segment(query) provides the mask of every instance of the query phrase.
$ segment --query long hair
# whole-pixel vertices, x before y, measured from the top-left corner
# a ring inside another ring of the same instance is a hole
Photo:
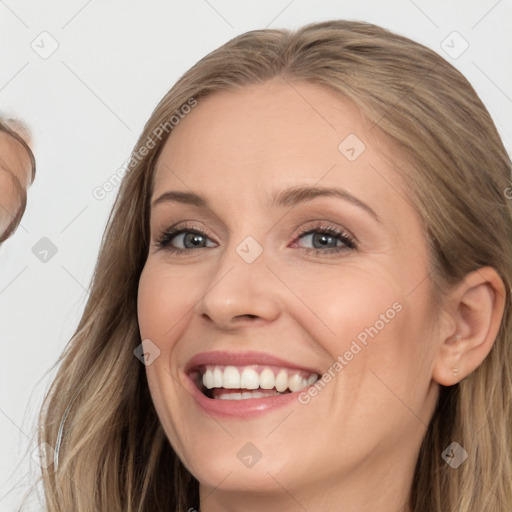
[[[435,299],[442,302],[443,290],[476,269],[487,265],[495,268],[506,286],[505,314],[493,348],[480,367],[454,387],[440,387],[439,400],[420,449],[410,495],[412,512],[502,512],[512,507],[511,427],[512,365],[511,341],[512,211],[505,191],[510,183],[512,165],[490,115],[468,81],[455,68],[430,49],[372,24],[339,20],[309,24],[297,30],[258,30],[239,35],[203,58],[179,79],[156,107],[137,142],[106,227],[87,302],[77,329],[57,363],[59,370],[46,395],[40,414],[39,442],[58,449],[58,457],[41,474],[48,512],[130,512],[185,511],[198,505],[198,483],[176,456],[162,429],[149,393],[144,366],[134,355],[134,350],[141,342],[137,319],[137,291],[139,278],[149,250],[149,203],[156,160],[184,106],[218,91],[239,88],[277,77],[290,84],[301,82],[323,85],[355,105],[376,131],[388,140],[415,209],[420,213],[429,249]],[[456,471],[442,460],[442,451],[455,440],[468,452],[468,458]]]

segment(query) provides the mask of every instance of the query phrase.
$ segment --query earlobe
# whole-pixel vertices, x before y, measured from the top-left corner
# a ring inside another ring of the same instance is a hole
[[[494,269],[490,267],[483,267],[467,275],[462,282],[450,292],[450,298],[454,306],[452,312],[455,329],[449,333],[440,334],[439,347],[433,370],[432,379],[441,385],[450,386],[456,384],[475,370],[484,360],[491,350],[499,330],[503,315],[505,303],[505,288],[502,280]]]

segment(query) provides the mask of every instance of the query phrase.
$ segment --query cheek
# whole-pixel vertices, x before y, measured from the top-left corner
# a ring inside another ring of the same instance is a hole
[[[289,275],[287,280],[294,283],[294,292],[310,312],[302,319],[309,319],[307,327],[318,340],[323,340],[336,352],[348,349],[351,340],[358,339],[363,343],[370,335],[368,330],[379,335],[390,330],[389,326],[396,322],[402,313],[404,292],[396,282],[384,279],[385,273],[360,266],[347,266],[338,270],[326,269],[321,272],[295,272],[295,276]]]
[[[313,279],[308,273],[295,273],[294,290],[298,297],[303,297],[308,309],[302,308],[301,320],[308,333],[331,357],[333,362],[338,361],[343,367],[337,366],[338,373],[343,372],[345,378],[336,381],[355,390],[366,388],[375,391],[366,393],[365,402],[371,397],[389,393],[377,377],[383,379],[398,392],[408,394],[419,386],[427,386],[430,381],[431,362],[433,357],[430,325],[432,320],[429,299],[429,289],[427,280],[410,294],[410,286],[380,268],[347,267],[339,272],[316,273]]]
[[[181,322],[191,310],[191,305],[183,292],[187,288],[184,284],[179,272],[170,273],[169,268],[154,261],[149,260],[143,270],[139,280],[137,304],[139,329],[142,340],[150,339],[160,350],[159,356],[150,364],[146,366],[146,376],[152,400],[162,425],[168,437],[179,456],[183,457],[183,444],[177,430],[177,420],[172,409],[168,405],[179,403],[182,398],[182,387],[173,385],[178,377],[172,375],[169,363],[173,355],[176,343],[186,327],[186,322]]]
[[[159,340],[176,339],[177,333],[180,329],[180,321],[184,319],[191,310],[194,304],[194,298],[190,290],[197,289],[196,285],[178,271],[171,271],[170,267],[149,261],[144,268],[139,281],[138,294],[138,318],[141,337]]]

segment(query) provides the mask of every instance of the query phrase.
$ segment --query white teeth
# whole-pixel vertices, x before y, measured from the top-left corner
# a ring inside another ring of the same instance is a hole
[[[231,393],[229,394],[220,395],[219,398],[219,399],[230,400],[241,400],[242,398],[242,394],[240,393]]]
[[[275,380],[274,373],[270,368],[267,368],[263,369],[259,376],[259,386],[263,389],[270,389],[274,388]]]
[[[218,388],[223,387],[223,372],[221,368],[215,367],[213,373],[213,387]]]
[[[308,377],[303,377],[304,372],[299,373],[295,371],[282,368],[278,371],[268,367],[263,368],[259,374],[255,368],[251,366],[240,368],[233,366],[208,366],[205,371],[202,377],[202,382],[205,388],[210,389],[216,388],[257,390],[259,388],[266,390],[271,390],[275,388],[276,393],[282,393],[289,389],[292,392],[298,391],[307,387],[317,381],[319,375],[313,374]],[[231,393],[218,397],[222,399],[233,399],[258,398],[261,396],[256,396],[257,392],[249,393]]]
[[[303,380],[304,380],[299,374],[295,374],[288,378],[288,385],[289,389],[293,392],[297,391],[303,388]],[[306,386],[307,384],[307,378],[306,380]]]
[[[241,383],[240,387],[251,390],[256,389],[260,386],[260,378],[257,372],[252,368],[245,368],[241,375]],[[222,385],[218,387],[222,387]]]
[[[250,391],[252,392],[234,393],[230,393],[220,394],[217,399],[228,400],[239,400],[255,398],[261,398],[267,396],[274,396],[272,395],[264,394],[260,392],[256,391]],[[279,393],[275,392],[276,396]]]
[[[213,373],[207,371],[203,376],[203,383],[206,387],[210,389],[212,386],[213,388]]]
[[[249,393],[242,393],[242,398],[261,398],[268,395],[266,395],[257,391],[253,391]]]
[[[241,379],[240,374],[237,368],[233,366],[228,366],[224,369],[223,382],[223,387],[226,389],[241,389]]]
[[[283,369],[279,371],[279,372],[275,379],[275,385],[277,392],[281,392],[285,391],[288,387],[288,373]]]

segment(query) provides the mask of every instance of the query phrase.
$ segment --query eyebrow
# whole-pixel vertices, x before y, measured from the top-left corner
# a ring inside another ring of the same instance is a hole
[[[300,203],[306,202],[318,197],[335,197],[343,199],[361,208],[371,215],[376,221],[381,222],[381,220],[375,211],[368,205],[344,189],[327,187],[309,186],[298,186],[275,192],[271,195],[271,203],[276,206],[294,206]],[[192,192],[174,191],[167,191],[153,201],[152,207],[162,203],[172,201],[190,205],[205,209],[211,209],[207,200],[203,197]]]

